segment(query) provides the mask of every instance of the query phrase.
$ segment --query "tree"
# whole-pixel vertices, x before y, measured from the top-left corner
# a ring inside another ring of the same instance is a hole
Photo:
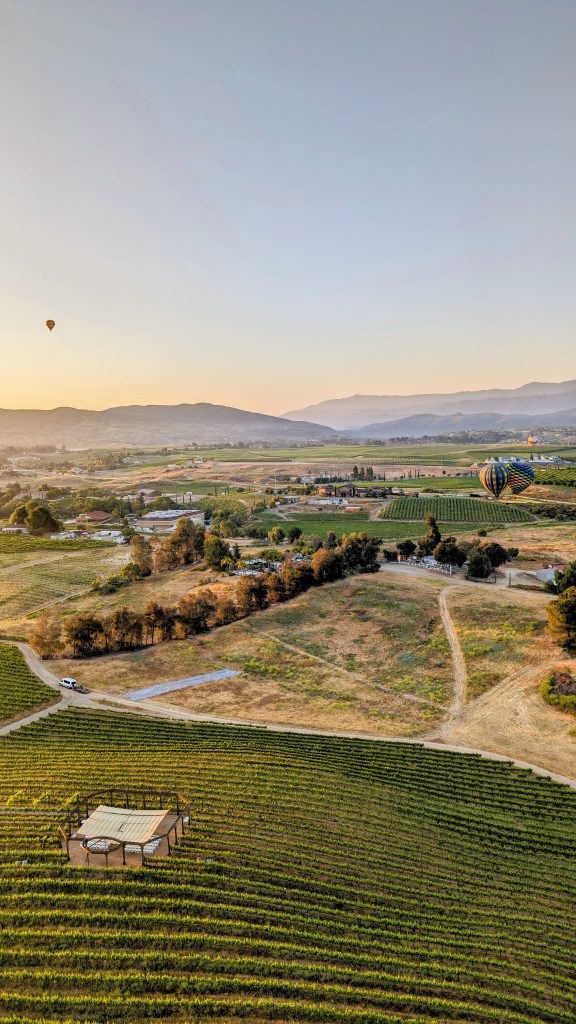
[[[394,562],[398,560],[398,554],[397,550],[384,548],[382,551],[382,556],[386,562]]]
[[[204,548],[204,556],[209,566],[214,569],[221,570],[223,560],[231,557],[231,553],[229,545],[215,533],[210,531],[206,534]]]
[[[281,543],[285,540],[286,536],[285,531],[279,526],[274,526],[268,533],[268,538],[272,543],[277,544]]]
[[[240,580],[236,590],[236,600],[239,617],[246,617],[259,610],[263,609],[266,605],[267,600],[264,579],[260,576],[254,577],[242,577]]]
[[[224,594],[218,598],[214,615],[213,622],[215,626],[221,626],[229,624],[235,621],[238,617],[238,609],[233,599]]]
[[[26,504],[21,504],[16,507],[9,517],[9,521],[10,525],[24,526],[28,512]]]
[[[288,541],[292,544],[296,542],[302,535],[302,529],[298,527],[294,526],[289,529],[287,535]]]
[[[416,550],[416,545],[411,539],[407,539],[397,543],[396,548],[400,555],[402,559],[407,559],[411,557]]]
[[[548,583],[546,589],[556,594],[561,594],[568,589],[576,586],[576,560],[566,566],[564,570],[556,570],[554,574],[554,582]]]
[[[125,606],[113,611],[109,617],[109,625],[110,639],[113,646],[121,650],[140,646],[142,642],[145,621],[143,615],[133,612]]]
[[[155,633],[157,629],[161,629],[164,619],[164,609],[158,602],[151,600],[146,606],[143,613],[144,627],[146,635],[146,639],[150,638],[150,643],[154,644]]]
[[[99,638],[103,631],[102,623],[93,615],[75,615],[64,625],[64,638],[72,647],[74,655],[85,657],[93,654]]]
[[[576,586],[571,586],[561,592],[557,598],[549,603],[547,611],[549,629],[559,640],[562,645],[567,648],[573,647],[576,640]]]
[[[489,560],[493,568],[495,569],[504,564],[508,559],[507,550],[497,542],[492,542],[481,546],[480,550]]]
[[[285,600],[285,595],[283,583],[280,575],[276,572],[272,572],[267,575],[265,582],[267,601],[271,604],[280,603]]]
[[[53,609],[45,612],[37,619],[31,634],[30,639],[33,647],[42,658],[55,658],[64,648],[64,642],[62,636],[62,622],[60,617]]]
[[[374,479],[374,470],[372,466],[368,466],[366,469],[366,480],[371,481],[375,480]]]
[[[210,620],[216,609],[217,601],[213,591],[206,589],[196,593],[188,594],[179,601],[177,608],[177,620],[185,637],[208,630]]]
[[[418,540],[418,553],[422,556],[430,555],[434,549],[440,542],[442,538],[436,520],[432,514],[428,512],[425,517],[426,532]]]
[[[314,554],[311,562],[315,583],[322,584],[342,578],[343,572],[343,561],[341,553],[334,549],[320,548]]]
[[[337,545],[337,540],[336,535],[332,530],[327,533],[325,545],[328,548],[335,548]]]
[[[132,561],[137,567],[141,577],[146,577],[151,575],[153,566],[153,555],[152,546],[149,540],[139,534],[135,534],[131,540],[131,549]]]
[[[447,538],[439,543],[433,550],[433,557],[441,564],[446,564],[462,566],[466,560],[466,552],[459,548],[455,541],[455,538]]]
[[[484,579],[488,578],[493,572],[493,568],[489,559],[481,549],[476,549],[471,552],[469,559],[469,575],[471,578]]]

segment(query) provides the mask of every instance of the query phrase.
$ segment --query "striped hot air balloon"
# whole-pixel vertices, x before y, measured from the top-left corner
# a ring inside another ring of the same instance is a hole
[[[509,471],[509,485],[512,493],[516,495],[522,493],[533,482],[535,474],[533,468],[527,463],[510,463],[507,467]]]
[[[479,477],[482,486],[497,499],[508,485],[510,478],[510,473],[509,469],[506,465],[498,463],[489,463],[480,470]]]

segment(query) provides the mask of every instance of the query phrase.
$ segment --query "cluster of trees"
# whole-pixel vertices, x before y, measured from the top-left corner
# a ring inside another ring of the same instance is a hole
[[[61,524],[55,518],[48,507],[32,500],[25,504],[21,504],[16,507],[10,516],[9,521],[10,525],[23,526],[28,528],[31,533],[38,535],[45,533],[49,533],[58,532],[61,528]]]
[[[153,545],[147,538],[140,534],[134,534],[131,539],[131,561],[125,566],[120,574],[111,576],[104,580],[96,579],[93,584],[93,589],[102,593],[112,593],[131,582],[148,576],[195,563],[202,559],[205,553],[205,546],[209,546],[213,535],[207,534],[203,527],[183,518],[178,521],[175,530],[169,536]]]
[[[151,600],[141,614],[123,606],[104,616],[78,614],[63,623],[53,611],[38,619],[31,638],[36,650],[44,657],[55,657],[68,645],[77,657],[125,650],[176,638],[183,639],[248,616],[268,606],[290,600],[314,586],[320,586],[352,574],[377,571],[378,540],[362,534],[352,534],[332,547],[320,547],[313,555],[310,561],[297,563],[289,559],[284,560],[277,571],[240,578],[233,594],[216,595],[210,588],[199,588],[184,597],[174,606],[166,606]],[[207,545],[211,540],[223,542],[220,538],[206,538]]]
[[[558,595],[548,606],[547,612],[549,629],[562,645],[569,649],[576,645],[576,562],[574,561],[566,566],[565,570],[555,572],[554,582],[547,585],[547,589]]]
[[[442,538],[436,519],[428,512],[425,518],[426,532],[415,542],[410,539],[403,540],[398,543],[395,550],[386,549],[383,556],[389,561],[395,561],[399,554],[402,559],[407,559],[415,555],[420,558],[431,555],[441,564],[449,564],[461,567],[468,561],[468,575],[476,579],[487,579],[498,567],[519,555],[519,550],[513,547],[505,548],[496,542],[482,542],[482,537],[486,536],[486,530],[480,530],[478,538],[471,541],[458,540],[454,537]]]
[[[550,518],[562,520],[576,520],[576,507],[566,502],[562,503],[542,503],[527,503],[522,507],[531,514],[541,518]]]
[[[359,480],[371,481],[375,479],[375,474],[372,466],[364,467],[359,467],[354,464],[352,471],[352,478],[354,481]]]

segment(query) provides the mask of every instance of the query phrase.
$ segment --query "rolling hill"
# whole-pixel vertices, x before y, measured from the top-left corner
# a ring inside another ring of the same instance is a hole
[[[295,422],[282,418],[208,403],[174,405],[126,406],[94,411],[64,407],[50,410],[20,410],[0,409],[0,445],[56,444],[77,447],[88,447],[134,443],[144,445],[182,444],[194,442],[207,443],[317,440],[332,438],[335,433],[331,428],[300,420]]]

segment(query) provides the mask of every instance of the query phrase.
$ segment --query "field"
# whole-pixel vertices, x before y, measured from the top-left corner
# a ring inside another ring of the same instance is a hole
[[[51,553],[85,550],[101,550],[110,546],[99,541],[79,540],[64,540],[22,535],[0,535],[0,568],[6,567],[26,561],[40,559]]]
[[[187,461],[191,456],[204,458],[207,462],[279,462],[336,461],[354,463],[380,463],[416,465],[457,465],[467,466],[501,452],[509,455],[528,456],[532,454],[561,454],[566,458],[576,457],[576,445],[538,445],[529,448],[526,444],[494,444],[488,448],[484,445],[465,445],[450,443],[429,443],[415,442],[411,444],[369,444],[363,445],[325,444],[306,447],[294,447],[239,449],[207,449],[195,451],[186,456],[164,457],[165,462]],[[158,465],[161,460],[151,461],[149,465]],[[140,464],[138,472],[147,467]]]
[[[70,673],[92,689],[120,693],[152,683],[182,678],[226,667],[242,670],[237,678],[172,693],[157,700],[196,712],[263,722],[270,721],[388,735],[407,735],[428,730],[443,719],[452,689],[452,669],[448,647],[439,616],[437,596],[441,582],[434,580],[407,581],[382,575],[357,577],[307,593],[294,601],[193,640],[161,644],[147,650],[86,660],[58,660],[50,666],[59,677]]]
[[[533,525],[518,524],[511,527],[504,527],[490,531],[490,540],[494,540],[506,547],[512,545],[520,548],[520,556],[514,560],[514,565],[530,568],[551,564],[567,562],[576,559],[576,524],[557,524],[552,521],[542,521]]]
[[[514,594],[513,598],[503,589],[487,588],[480,598],[477,592],[461,587],[449,593],[449,608],[456,627],[466,662],[468,674],[467,697],[472,699],[526,666],[557,659],[562,654],[546,629],[546,609],[549,599],[546,595],[524,593]]]
[[[96,548],[74,550],[57,558],[52,558],[29,565],[16,564],[0,572],[0,622],[17,621],[32,612],[56,603],[87,590],[96,576],[106,576],[118,571],[129,559],[130,553],[127,547],[105,547],[100,545]]]
[[[279,526],[286,532],[293,526],[300,527],[305,537],[326,537],[328,532],[334,532],[338,538],[345,534],[356,532],[364,532],[371,536],[380,538],[385,541],[395,542],[402,539],[419,537],[423,531],[423,517],[417,522],[409,522],[378,519],[369,521],[365,512],[358,515],[345,513],[323,512],[325,513],[307,513],[288,515],[284,518],[271,514],[264,513],[255,517],[249,525],[259,525],[268,530],[275,526]],[[439,523],[441,531],[453,534],[459,534],[470,530],[470,523],[450,523]]]
[[[41,707],[48,706],[56,702],[59,698],[58,693],[51,689],[43,683],[31,672],[18,648],[10,644],[0,643],[0,724],[25,715]]]
[[[453,522],[462,522],[482,524],[532,522],[534,518],[518,504],[482,500],[457,496],[445,497],[424,496],[420,498],[408,496],[394,498],[382,511],[381,515],[384,520],[409,521],[422,520],[429,511],[438,521]]]
[[[102,594],[90,591],[62,604],[59,608],[59,613],[65,622],[67,617],[77,613],[106,614],[120,607],[127,607],[133,611],[142,612],[149,601],[153,600],[166,605],[177,604],[178,600],[197,587],[209,586],[211,591],[217,595],[235,588],[238,579],[207,570],[204,564],[197,564],[151,576],[122,588],[112,594]]]
[[[478,490],[480,486],[477,473],[470,475],[449,475],[397,478],[387,481],[391,486],[403,489],[412,489],[419,490],[430,489],[434,491],[451,492]]]
[[[70,709],[18,731],[0,742],[0,917],[2,921],[0,1016],[1,1021],[194,1021],[201,1020],[331,1024],[469,1024],[570,1024],[574,1019],[576,976],[571,950],[576,923],[575,792],[504,764],[410,745],[353,741],[225,727],[152,722],[133,716]],[[137,870],[97,871],[67,867],[54,837],[64,802],[75,794],[113,785],[160,787],[184,792],[192,801],[191,827],[172,857]]]

